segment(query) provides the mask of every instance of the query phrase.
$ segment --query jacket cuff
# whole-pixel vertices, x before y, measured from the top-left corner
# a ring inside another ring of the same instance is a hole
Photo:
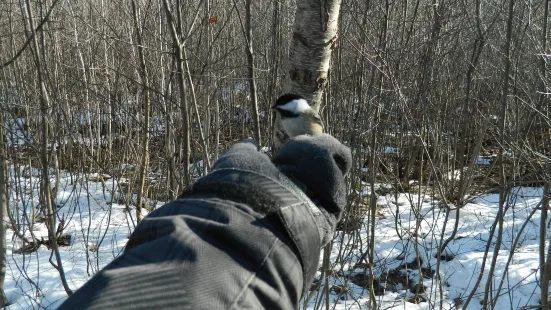
[[[283,226],[286,233],[292,241],[302,266],[304,281],[303,294],[307,292],[314,278],[318,267],[322,242],[318,225],[312,210],[320,210],[297,186],[284,175],[280,173],[277,180],[253,171],[231,168],[216,169],[193,184],[192,194],[213,194],[223,199],[227,199],[249,205],[254,210],[265,215],[276,214],[281,225],[275,226]]]

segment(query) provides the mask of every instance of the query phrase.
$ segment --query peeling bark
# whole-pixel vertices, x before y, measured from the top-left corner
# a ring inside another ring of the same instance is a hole
[[[327,84],[330,62],[332,51],[336,46],[339,14],[342,0],[309,0],[307,1],[298,1],[289,55],[289,66],[287,71],[284,92],[298,94],[306,98],[311,105],[316,111],[320,110],[323,92]],[[274,134],[274,143],[277,148],[285,142],[286,137],[281,128],[281,121],[278,116],[276,120]]]

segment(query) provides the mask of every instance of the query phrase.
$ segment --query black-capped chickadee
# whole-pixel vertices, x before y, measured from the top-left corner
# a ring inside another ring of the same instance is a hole
[[[314,135],[323,133],[323,124],[319,115],[315,110],[311,108],[306,99],[296,94],[285,94],[278,98],[276,102],[272,107],[274,109],[280,114],[283,128],[286,134],[291,138],[302,134]]]

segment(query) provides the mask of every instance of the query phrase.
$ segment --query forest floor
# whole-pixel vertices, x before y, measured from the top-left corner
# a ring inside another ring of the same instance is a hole
[[[476,286],[493,225],[499,208],[499,194],[486,194],[475,198],[457,213],[453,210],[446,222],[444,208],[439,207],[440,201],[431,197],[403,193],[398,195],[398,199],[393,195],[379,197],[375,235],[375,292],[379,309],[441,309],[461,309],[474,289],[474,293],[467,309],[481,309],[490,265],[497,242],[497,230],[490,242],[481,284]],[[514,309],[538,305],[540,296],[538,282],[540,273],[538,256],[539,242],[540,213],[538,205],[541,201],[543,189],[520,187],[514,189],[509,197],[504,217],[503,234],[493,278],[493,298],[499,297],[494,309]],[[365,309],[369,301],[369,269],[362,257],[367,251],[368,223],[364,220],[359,234],[339,232],[331,253],[332,273],[329,282],[332,287],[330,297],[331,309]],[[458,231],[440,258],[439,279],[436,275],[438,246],[451,234],[457,221]],[[311,300],[307,309],[314,309],[317,303]],[[355,248],[348,244],[362,245]],[[548,240],[551,233],[547,230]]]
[[[480,309],[492,255],[496,246],[496,236],[491,239],[481,285],[475,288],[490,236],[490,232],[498,211],[498,194],[488,194],[477,197],[461,209],[458,216],[454,211],[445,221],[445,213],[438,200],[432,197],[401,193],[396,196],[392,194],[379,197],[375,233],[375,267],[377,303],[380,309],[431,309],[438,308],[453,309],[462,307],[473,289],[474,294],[467,309]],[[101,180],[97,175],[79,176],[63,174],[57,190],[56,202],[59,219],[63,218],[67,227],[62,235],[70,235],[67,246],[59,247],[67,280],[71,289],[75,290],[81,286],[96,272],[120,254],[134,228],[135,207],[123,204],[114,179]],[[543,193],[542,188],[514,188],[508,200],[504,221],[503,235],[493,279],[493,296],[499,296],[495,309],[514,309],[539,304],[539,240],[540,212],[537,208]],[[7,230],[7,271],[5,290],[11,309],[57,308],[66,298],[58,271],[50,264],[51,252],[44,244],[37,249],[24,249],[12,229]],[[368,240],[367,214],[360,217],[359,231],[337,232],[331,254],[330,309],[367,309],[369,273],[366,257]],[[38,204],[37,191],[39,179],[37,171],[22,171],[20,191],[11,191],[10,210],[19,210],[19,223]],[[437,272],[437,248],[451,233],[456,223],[459,229],[447,247]],[[47,231],[44,223],[35,223],[31,229],[35,237],[47,239]],[[308,309],[323,308],[316,304],[316,296],[306,305]],[[370,194],[361,186],[358,195],[365,199]],[[31,236],[28,228],[20,227],[27,237]]]

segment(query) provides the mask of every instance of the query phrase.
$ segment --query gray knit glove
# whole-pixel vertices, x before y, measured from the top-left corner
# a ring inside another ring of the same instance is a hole
[[[311,200],[320,208],[313,211],[322,239],[322,245],[326,244],[330,241],[336,225],[340,218],[347,202],[346,188],[344,179],[352,164],[352,158],[350,149],[328,134],[322,134],[313,136],[304,135],[293,138],[286,143],[272,160],[276,167],[302,189]]]
[[[309,197],[322,206],[331,213],[340,214],[343,210],[346,204],[347,199],[344,178],[350,169],[352,162],[352,158],[350,149],[342,144],[335,138],[327,134],[323,134],[313,136],[303,135],[292,139],[284,145],[272,161],[278,168],[282,172],[294,181],[306,186]]]
[[[198,180],[193,187],[193,192],[200,193],[216,192],[219,196],[230,198],[240,197],[240,201],[247,203],[258,212],[265,214],[269,214],[286,205],[282,203],[273,187],[262,181],[262,175],[291,189],[296,188],[295,194],[311,200],[315,205],[311,210],[314,216],[321,240],[322,246],[331,240],[336,225],[346,204],[346,191],[344,177],[349,170],[352,162],[350,149],[331,136],[326,134],[312,136],[299,136],[288,141],[271,161],[266,155],[258,152],[256,143],[250,139],[234,145],[222,155],[214,165],[210,174]]]

